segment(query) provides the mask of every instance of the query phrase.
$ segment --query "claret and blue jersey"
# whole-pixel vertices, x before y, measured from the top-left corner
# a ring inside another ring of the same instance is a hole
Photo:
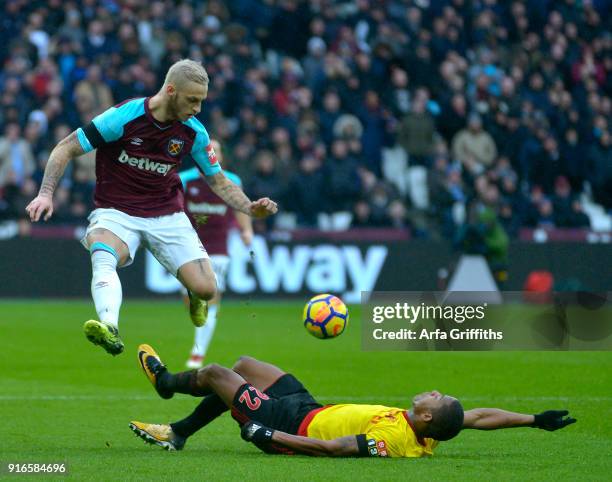
[[[210,255],[228,255],[228,236],[230,229],[236,225],[234,211],[216,194],[212,190],[202,176],[199,169],[195,167],[179,173],[184,188],[185,204],[185,210],[198,234],[199,238],[206,247],[207,251]],[[225,170],[224,175],[235,184],[242,188],[241,179],[235,174]],[[200,216],[205,217],[205,222],[200,221]]]
[[[193,117],[183,122],[159,122],[152,115],[148,106],[149,98],[139,98],[126,101],[111,108],[94,118],[90,124],[77,130],[77,137],[85,153],[96,148],[96,187],[94,197],[96,208],[114,208],[133,216],[144,217],[155,217],[185,210],[183,192],[178,170],[183,159],[190,153],[200,169],[208,177],[221,171],[207,131],[201,123]]]

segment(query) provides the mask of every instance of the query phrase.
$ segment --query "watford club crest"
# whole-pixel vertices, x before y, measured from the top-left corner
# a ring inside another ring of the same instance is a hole
[[[180,139],[174,138],[172,138],[168,143],[167,152],[172,156],[177,156],[182,150],[184,143],[184,141]]]

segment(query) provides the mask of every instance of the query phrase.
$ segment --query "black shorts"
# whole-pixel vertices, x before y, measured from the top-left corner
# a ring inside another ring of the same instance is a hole
[[[262,393],[253,386],[247,383],[241,386],[235,394],[231,410],[233,418],[241,425],[251,420],[259,422],[270,428],[296,435],[301,422],[310,411],[322,407],[292,374],[284,374],[274,383]]]

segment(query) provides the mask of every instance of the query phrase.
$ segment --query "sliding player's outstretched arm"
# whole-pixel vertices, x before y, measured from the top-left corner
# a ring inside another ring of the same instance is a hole
[[[368,452],[365,444],[365,436],[347,436],[330,440],[323,440],[307,437],[293,435],[266,427],[257,422],[251,421],[242,426],[241,435],[244,440],[258,444],[274,443],[288,448],[298,453],[317,456],[346,457],[364,455]],[[360,437],[364,439],[360,445]]]
[[[576,422],[576,418],[568,417],[569,412],[566,410],[549,410],[538,414],[532,415],[517,413],[495,408],[478,408],[470,410],[464,412],[464,417],[463,428],[483,430],[491,430],[518,427],[532,427],[539,428],[550,431],[554,431]]]
[[[76,130],[69,135],[57,144],[50,154],[45,170],[44,175],[39,192],[36,198],[30,202],[26,208],[26,211],[30,217],[31,221],[37,222],[43,214],[46,222],[53,213],[53,205],[52,198],[58,183],[62,176],[67,165],[70,160],[83,154],[84,151],[77,137]]]
[[[276,213],[278,209],[276,203],[268,198],[262,198],[256,201],[251,201],[239,186],[229,180],[222,171],[210,176],[206,176],[206,180],[213,191],[228,205],[232,208],[247,215],[258,218],[264,218]]]

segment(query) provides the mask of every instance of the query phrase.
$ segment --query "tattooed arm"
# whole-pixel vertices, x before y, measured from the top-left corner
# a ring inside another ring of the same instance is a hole
[[[58,183],[61,178],[68,163],[73,158],[82,155],[84,151],[74,131],[56,145],[52,151],[45,169],[44,175],[39,192],[37,197],[28,204],[25,211],[29,214],[31,221],[37,222],[43,214],[45,221],[49,219],[53,213],[53,205],[52,201],[53,195]]]
[[[224,202],[232,208],[240,212],[250,215],[250,208],[251,202],[239,186],[229,180],[222,171],[211,176],[206,176],[205,178],[211,188],[218,196],[222,198]]]
[[[276,213],[278,209],[276,203],[268,198],[262,198],[254,202],[250,201],[241,188],[226,178],[222,171],[211,176],[206,176],[205,178],[212,190],[228,205],[235,210],[253,217],[262,218]]]

